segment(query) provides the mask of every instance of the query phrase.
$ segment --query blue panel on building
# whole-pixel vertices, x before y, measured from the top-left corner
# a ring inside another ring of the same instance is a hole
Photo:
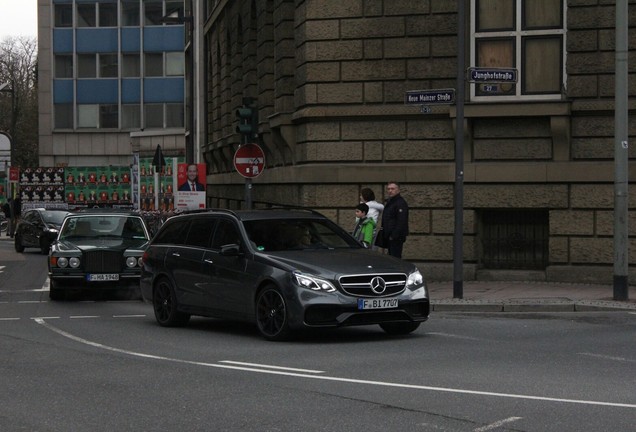
[[[53,29],[53,51],[55,54],[68,53],[73,53],[73,29]]]
[[[55,104],[73,103],[73,80],[53,80],[53,99]]]
[[[76,29],[77,49],[75,50],[79,53],[97,53],[118,52],[118,32],[116,28],[101,29],[97,28],[86,29]]]
[[[77,81],[77,103],[84,104],[114,104],[118,103],[118,79],[83,79]]]
[[[184,25],[170,25],[168,26],[144,27],[144,52],[184,51]]]
[[[121,95],[121,99],[122,103],[141,103],[141,79],[122,79]]]
[[[141,32],[140,28],[135,28],[132,27],[128,28],[121,28],[121,48],[122,52],[141,52]]]
[[[148,78],[144,80],[144,102],[149,103],[175,103],[184,102],[184,80],[182,76],[178,78]]]
[[[72,3],[73,0],[53,0],[54,5],[55,4]]]

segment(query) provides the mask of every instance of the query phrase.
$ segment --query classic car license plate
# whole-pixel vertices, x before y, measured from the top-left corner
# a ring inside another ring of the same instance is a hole
[[[380,298],[376,299],[358,299],[358,310],[379,309],[383,309],[394,308],[398,307],[398,299],[394,298],[388,299],[390,298]]]
[[[88,274],[86,277],[88,281],[118,281],[119,279],[119,274]]]

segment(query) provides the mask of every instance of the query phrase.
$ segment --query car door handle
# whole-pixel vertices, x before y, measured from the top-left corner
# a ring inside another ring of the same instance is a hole
[[[172,256],[176,257],[180,257],[180,253],[176,252],[174,252],[173,251]]]
[[[211,264],[214,264],[213,260],[209,259],[204,259],[204,262]]]

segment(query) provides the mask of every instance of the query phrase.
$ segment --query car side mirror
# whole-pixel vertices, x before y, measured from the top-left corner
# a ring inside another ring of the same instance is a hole
[[[239,256],[240,254],[240,246],[237,244],[227,244],[229,245],[225,245],[221,246],[221,255],[224,256]]]

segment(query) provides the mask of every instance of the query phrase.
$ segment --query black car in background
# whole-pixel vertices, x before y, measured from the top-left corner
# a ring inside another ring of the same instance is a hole
[[[106,291],[125,290],[139,299],[139,281],[141,269],[141,258],[150,238],[149,232],[143,218],[138,214],[132,212],[99,210],[89,212],[72,214],[66,217],[57,238],[51,246],[48,265],[49,269],[50,289],[49,295],[52,300],[63,300],[69,291],[83,290],[88,291]]]
[[[16,252],[22,253],[27,248],[39,248],[42,254],[48,254],[51,243],[55,240],[64,219],[70,212],[66,210],[36,208],[24,211],[15,231],[14,244]]]
[[[344,230],[324,216],[313,211],[272,209],[247,211],[212,210],[174,216],[166,221],[145,251],[142,261],[141,290],[142,298],[153,305],[156,321],[163,326],[185,325],[192,315],[197,315],[254,322],[264,338],[271,340],[286,340],[296,329],[379,324],[388,334],[409,334],[429,317],[429,297],[423,277],[414,264],[365,248]]]

